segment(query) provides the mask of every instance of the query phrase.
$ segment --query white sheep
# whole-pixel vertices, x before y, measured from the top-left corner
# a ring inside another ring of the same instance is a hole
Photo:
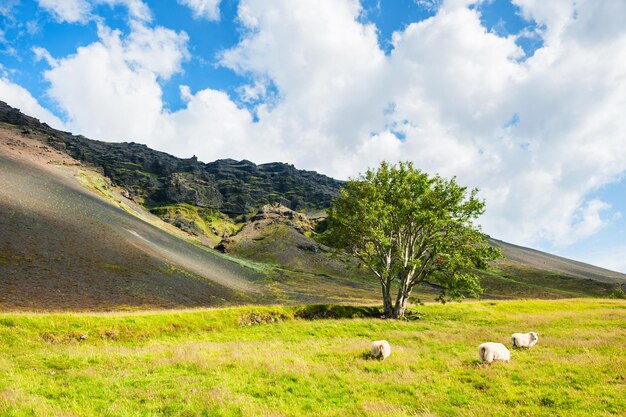
[[[478,347],[478,351],[481,361],[491,364],[494,360],[498,360],[508,362],[510,361],[510,352],[503,344],[499,343],[488,342],[482,344]]]
[[[381,340],[375,341],[371,344],[371,353],[372,357],[381,359],[382,360],[386,359],[391,353],[391,348],[389,343],[385,340]]]
[[[534,346],[538,341],[538,337],[537,333],[533,332],[527,333],[516,333],[512,334],[511,339],[513,347],[526,348],[530,348]]]

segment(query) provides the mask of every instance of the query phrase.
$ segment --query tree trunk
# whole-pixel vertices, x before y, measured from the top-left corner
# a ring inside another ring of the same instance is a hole
[[[383,284],[382,287],[383,302],[384,312],[384,316],[387,318],[392,318],[393,316],[393,312],[391,295],[389,286]]]
[[[394,308],[392,317],[396,319],[400,319],[404,317],[410,294],[411,290],[405,285],[401,285],[398,291],[398,294]]]

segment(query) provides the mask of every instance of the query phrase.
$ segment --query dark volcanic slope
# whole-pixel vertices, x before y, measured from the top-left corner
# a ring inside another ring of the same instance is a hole
[[[293,209],[317,209],[329,207],[333,197],[337,195],[342,182],[311,171],[298,170],[293,165],[282,163],[272,163],[257,165],[249,161],[221,160],[206,164],[199,161],[195,158],[181,159],[136,143],[110,143],[97,141],[55,130],[33,118],[24,115],[0,100],[0,122],[6,122],[45,134],[47,144],[67,153],[74,158],[100,168],[115,184],[127,189],[132,196],[144,198],[150,206],[177,203],[187,203],[195,206],[214,208],[229,214],[241,214],[269,203],[277,202]]]
[[[620,273],[591,265],[528,248],[507,243],[499,240],[491,239],[492,245],[502,249],[506,260],[514,263],[539,270],[561,274],[565,276],[584,279],[591,279],[597,281],[613,284],[626,284],[626,274]]]
[[[263,300],[254,283],[261,276],[168,234],[83,190],[71,176],[65,178],[30,164],[0,155],[0,290],[0,308],[18,308],[49,309],[62,308],[77,309],[118,307],[123,305],[165,307],[220,305],[229,302],[254,302]]]

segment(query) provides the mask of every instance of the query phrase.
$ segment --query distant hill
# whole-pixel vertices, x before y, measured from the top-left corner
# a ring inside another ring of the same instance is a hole
[[[569,277],[602,282],[610,284],[620,284],[625,282],[626,274],[621,273],[598,267],[581,262],[550,254],[521,246],[515,245],[495,239],[490,239],[490,243],[494,246],[502,249],[508,263],[512,265],[518,265],[539,270],[547,271]]]
[[[204,164],[195,158],[182,159],[133,143],[105,143],[58,131],[0,101],[0,309],[103,309],[211,306],[215,305],[335,302],[379,303],[379,285],[367,270],[351,257],[334,253],[312,239],[316,222],[305,213],[318,213],[329,206],[342,183],[331,178],[282,163],[257,165],[248,161],[221,160]],[[626,275],[494,240],[491,244],[502,247],[506,256],[481,277],[488,298],[555,298],[609,295],[618,286],[626,286]],[[433,300],[436,289],[425,287],[414,292],[415,299]]]

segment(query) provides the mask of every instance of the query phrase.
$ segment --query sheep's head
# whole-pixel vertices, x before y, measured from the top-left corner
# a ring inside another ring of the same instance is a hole
[[[538,336],[537,333],[533,332],[528,333],[530,334],[531,340],[536,341],[538,340]]]

